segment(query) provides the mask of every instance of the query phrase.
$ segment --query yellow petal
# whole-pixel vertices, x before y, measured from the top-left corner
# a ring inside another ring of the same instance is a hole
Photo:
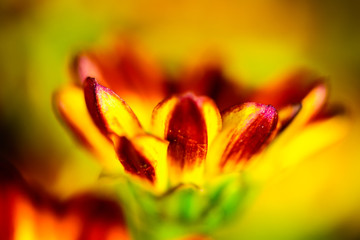
[[[301,102],[301,109],[297,110],[296,104],[292,106],[294,107],[289,106],[287,111],[286,106],[281,112],[281,120],[284,122],[287,114],[291,114],[288,116],[291,116],[292,111],[294,116],[291,119],[291,123],[281,134],[277,141],[281,141],[284,145],[288,141],[310,121],[323,109],[326,101],[327,95],[327,89],[325,84],[319,84],[312,89]]]
[[[58,91],[54,97],[54,105],[59,115],[77,139],[80,142],[94,154],[95,154],[103,166],[105,171],[109,173],[119,173],[123,171],[122,167],[118,162],[113,146],[112,142],[105,138],[95,125],[92,120],[87,110],[82,89],[78,87],[70,85]]]
[[[177,96],[173,96],[166,99],[159,103],[154,109],[152,114],[151,127],[151,133],[161,138],[165,138],[166,132],[165,130],[169,120],[171,114],[179,100]],[[220,131],[222,126],[222,122],[220,113],[216,105],[210,98],[204,97],[198,97],[198,101],[201,105],[200,110],[203,114],[207,130],[208,140],[208,144],[211,144],[215,137]]]
[[[282,154],[284,161],[282,162],[282,166],[285,167],[298,163],[301,159],[305,159],[315,153],[320,151],[325,148],[337,142],[345,136],[348,131],[349,125],[349,121],[347,117],[343,115],[340,115],[318,121],[316,121],[311,123],[307,125],[286,144],[282,149]]]
[[[299,115],[296,119],[300,122],[307,122],[317,114],[319,113],[324,106],[325,105],[328,94],[327,86],[324,84],[320,84],[316,86],[306,95],[306,96],[302,101],[302,108]]]
[[[285,107],[280,109],[278,112],[279,117],[278,126],[278,131],[282,131],[285,128],[293,121],[300,111],[302,107],[302,105],[300,104],[292,104],[294,105],[289,105]]]
[[[278,139],[276,139],[265,154],[261,156],[249,170],[252,180],[262,182],[282,171],[285,169],[297,164],[302,160],[304,160],[316,153],[338,142],[345,136],[349,129],[349,120],[347,116],[343,115],[336,115],[336,116],[311,123],[307,125],[299,131],[291,138],[285,140],[281,134]]]
[[[216,105],[210,98],[204,97],[200,97],[199,100],[201,103],[201,110],[204,117],[205,122],[207,130],[208,141],[208,145],[210,145],[213,141],[220,131],[222,127],[222,121],[220,113]]]
[[[98,127],[107,137],[110,134],[115,134],[119,136],[123,136],[132,137],[143,132],[142,128],[137,118],[129,106],[115,93],[110,89],[98,84],[96,80],[92,78],[87,78],[84,83],[84,88],[85,98],[86,104],[91,116]]]
[[[166,99],[159,103],[154,109],[152,113],[151,126],[151,133],[154,135],[164,139],[166,135],[166,131],[165,131],[167,124],[168,126],[169,117],[178,101],[177,97],[176,96],[172,96],[172,97]]]
[[[263,148],[270,140],[276,128],[278,119],[277,111],[271,106],[254,103],[246,103],[234,107],[223,115],[223,126],[222,130],[213,143],[210,148],[207,160],[207,170],[211,175],[216,174],[219,172],[232,172],[240,169],[244,163]]]
[[[316,121],[312,121],[324,107],[327,94],[326,85],[320,84],[313,89],[302,101],[302,108],[288,127],[277,137],[264,155],[259,157],[250,168],[249,170],[257,181],[262,181],[267,178],[286,168],[296,164],[307,157],[334,143],[345,135],[348,125],[348,118],[343,114],[339,114]]]
[[[168,149],[168,158],[170,175],[172,183],[184,182],[199,183],[202,181],[204,162],[207,153],[208,143],[212,142],[215,137],[220,130],[221,126],[221,119],[219,111],[213,101],[206,97],[197,97],[190,93],[172,97],[163,101],[154,109],[152,121],[154,134],[158,136],[163,137],[170,142]]]
[[[160,191],[164,191],[168,186],[167,155],[168,142],[160,139],[151,135],[139,135],[131,139],[127,139],[126,137],[122,137],[114,136],[114,142],[115,148],[120,161],[124,167],[125,171],[133,175],[145,180],[155,187],[155,190]]]

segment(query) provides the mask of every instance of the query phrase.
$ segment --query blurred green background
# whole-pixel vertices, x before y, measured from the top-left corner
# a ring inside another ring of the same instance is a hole
[[[69,67],[73,56],[81,50],[100,45],[105,45],[115,37],[124,36],[133,38],[147,48],[166,69],[174,74],[187,62],[209,51],[213,51],[220,55],[226,64],[227,74],[251,86],[258,86],[296,68],[303,67],[311,69],[328,78],[330,83],[330,102],[339,102],[346,106],[352,119],[351,131],[344,141],[305,161],[267,184],[264,191],[251,208],[245,211],[245,216],[213,234],[221,239],[338,239],[360,237],[360,152],[357,145],[360,140],[360,110],[358,106],[360,102],[360,4],[355,1],[265,0],[246,1],[234,0],[212,1],[192,1],[188,0],[172,1],[161,0],[147,1],[105,0],[101,1],[69,0],[1,0],[0,5],[0,131],[1,136],[0,157],[12,161],[20,170],[26,179],[33,184],[63,198],[91,187],[99,175],[100,167],[85,150],[79,147],[56,118],[52,105],[52,95],[57,88],[71,81]]]

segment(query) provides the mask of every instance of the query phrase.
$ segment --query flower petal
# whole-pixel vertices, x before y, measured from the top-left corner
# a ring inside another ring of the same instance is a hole
[[[170,142],[168,149],[168,158],[170,170],[170,176],[177,181],[187,181],[191,179],[193,183],[195,176],[200,181],[207,152],[208,145],[215,137],[221,128],[221,118],[218,110],[215,104],[208,97],[197,97],[190,93],[179,96],[175,96],[165,100],[158,105],[154,110],[153,115],[153,128],[156,134],[164,138]]]
[[[75,61],[75,67],[74,71],[78,78],[84,81],[84,77],[91,77],[96,79],[100,85],[111,89],[129,104],[144,128],[147,129],[150,122],[151,110],[168,94],[164,78],[160,69],[147,52],[129,41],[119,40],[116,44],[112,44],[111,49],[101,49],[103,51],[82,53]]]
[[[284,129],[291,123],[301,110],[302,106],[301,104],[291,104],[293,105],[289,105],[283,108],[278,111],[278,119],[279,117],[278,125],[279,125],[277,130],[281,132]]]
[[[91,116],[95,123],[105,136],[114,133],[120,136],[127,136],[131,137],[135,135],[143,132],[140,123],[131,109],[119,96],[110,89],[98,84],[96,80],[92,78],[87,78],[84,83],[84,88],[85,98],[86,104]]]
[[[75,60],[75,71],[82,82],[88,77],[92,77],[97,79],[101,85],[108,87],[128,101],[128,96],[136,95],[140,98],[145,99],[151,99],[156,98],[158,103],[164,96],[165,92],[165,83],[160,70],[154,62],[143,50],[138,47],[134,47],[131,43],[123,41],[112,47],[111,50],[105,50],[101,52],[94,52],[84,53],[78,56]]]
[[[77,140],[92,152],[100,161],[106,172],[113,173],[119,173],[123,171],[122,167],[119,166],[115,152],[113,148],[113,144],[104,136],[94,124],[88,111],[87,110],[82,89],[75,86],[68,86],[56,92],[54,96],[54,105],[59,116],[72,131]]]
[[[286,134],[288,139],[289,139],[300,129],[306,124],[308,123],[318,115],[324,107],[326,102],[327,94],[327,88],[325,84],[319,84],[313,88],[304,98],[301,102],[301,110],[296,114],[296,118],[293,118],[293,120],[286,130]]]
[[[317,119],[319,112],[324,109],[324,105],[326,101],[327,91],[325,84],[319,84],[318,86],[314,87],[302,101],[301,103],[302,107],[298,114],[276,139],[276,140],[268,150],[264,156],[261,156],[261,160],[254,164],[253,168],[251,170],[256,178],[261,180],[269,177],[285,168],[295,164],[305,157],[309,156],[322,148],[331,144],[344,135],[346,125],[346,117],[339,115],[334,118],[327,118],[324,121]],[[314,137],[317,136],[322,136],[327,134],[327,137]],[[329,130],[325,131],[326,127],[322,127],[326,125]],[[313,135],[309,129],[313,129]],[[296,146],[296,142],[301,144],[297,145]],[[315,138],[317,142],[313,142]],[[300,146],[307,146],[305,147],[299,147]],[[314,117],[316,121],[313,121]]]
[[[198,104],[192,95],[184,95],[175,106],[168,123],[165,137],[170,143],[168,151],[169,156],[172,163],[179,166],[180,168],[184,168],[186,164],[191,168],[199,164],[205,159],[207,148],[207,134],[205,120],[199,108]]]
[[[297,163],[302,159],[305,159],[315,153],[320,151],[325,148],[334,144],[345,136],[349,129],[349,120],[347,116],[341,114],[332,117],[319,120],[311,123],[307,125],[283,146],[282,151],[282,167],[288,167]],[[299,148],[299,146],[307,146],[303,147]]]
[[[98,65],[92,57],[87,54],[81,54],[76,57],[74,61],[74,65],[75,77],[82,86],[87,77],[89,77],[94,78],[101,82],[105,81],[103,80],[104,78]]]
[[[174,108],[178,102],[177,96],[173,96],[162,101],[155,107],[152,113],[151,126],[151,132],[152,134],[161,138],[165,138],[166,136],[166,128],[168,124],[169,118]]]
[[[255,92],[253,96],[249,99],[252,101],[266,104],[270,104],[278,109],[282,108],[290,104],[296,104],[302,101],[302,100],[309,92],[312,89],[321,82],[324,81],[312,73],[311,72],[302,70],[293,73],[288,76],[280,78],[278,81],[270,81],[270,84],[266,86]]]
[[[24,179],[14,166],[6,161],[0,161],[0,233],[1,239],[89,239],[125,239],[130,239],[122,209],[117,202],[95,194],[84,194],[65,200],[56,199],[48,194],[30,186]]]
[[[173,96],[164,100],[157,105],[154,109],[152,115],[152,119],[151,124],[152,126],[151,133],[161,138],[166,138],[166,127],[168,126],[170,117],[174,110],[177,104],[179,104],[179,99],[177,96]],[[221,129],[222,124],[221,117],[218,109],[216,105],[210,98],[204,97],[197,97],[196,101],[200,104],[200,109],[201,113],[204,117],[206,128],[207,128],[208,142],[210,144]],[[187,94],[190,96],[192,94]]]
[[[222,126],[222,121],[221,116],[216,104],[210,99],[206,97],[200,97],[201,105],[201,110],[204,117],[205,122],[207,130],[208,141],[208,145],[210,145],[221,130]]]
[[[155,186],[157,190],[164,190],[167,186],[167,181],[168,177],[167,174],[166,151],[167,153],[168,142],[152,136],[150,135],[140,135],[130,140],[125,137],[116,137],[114,140],[115,148],[120,161],[124,167],[125,171],[146,180]]]
[[[178,83],[177,89],[178,93],[182,93],[190,91],[194,92],[194,94],[207,96],[214,100],[221,111],[237,104],[243,103],[246,98],[245,89],[237,82],[232,81],[225,76],[222,64],[218,61],[219,57],[210,56],[206,60],[201,58],[201,63],[198,63],[193,66],[188,67]]]
[[[310,91],[302,101],[302,105],[301,118],[302,118],[304,122],[309,121],[313,118],[324,108],[328,94],[327,86],[324,84],[318,84]]]
[[[154,165],[147,158],[143,156],[141,152],[137,151],[131,142],[125,137],[120,137],[116,148],[119,158],[126,171],[130,173],[144,178],[148,180],[152,183],[155,181],[155,174]]]
[[[278,120],[278,115],[276,109],[269,105],[264,105],[256,103],[247,103],[233,107],[223,115],[223,128],[211,146],[207,161],[208,167],[208,171],[211,173],[215,173],[220,171],[225,172],[234,171],[240,168],[242,164],[246,163],[251,157],[262,149],[270,140],[276,128]]]
[[[162,99],[163,99],[165,91],[163,78],[161,71],[155,63],[144,50],[141,49],[128,42],[124,42],[123,44],[119,44],[111,54],[109,54],[107,64],[108,69],[105,73],[106,80],[110,87],[117,93],[121,95],[131,92],[137,94],[140,98],[151,99],[156,98],[158,103]]]

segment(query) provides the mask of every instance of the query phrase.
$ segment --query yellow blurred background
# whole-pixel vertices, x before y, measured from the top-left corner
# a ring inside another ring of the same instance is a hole
[[[347,108],[352,121],[349,134],[342,142],[301,163],[267,184],[264,190],[254,204],[239,219],[213,234],[220,239],[339,239],[360,237],[360,153],[358,145],[360,138],[360,38],[360,4],[355,1],[265,0],[225,0],[221,1],[207,0],[192,1],[188,0],[171,1],[161,0],[146,1],[110,0],[96,1],[74,0],[1,0],[0,5],[0,132],[1,138],[0,157],[12,161],[20,170],[26,179],[34,185],[64,199],[76,192],[92,187],[100,172],[100,167],[85,150],[79,147],[56,118],[52,105],[52,95],[57,88],[71,81],[69,67],[74,54],[90,47],[108,44],[114,37],[125,36],[134,39],[147,49],[169,73],[174,74],[188,62],[210,52],[220,56],[225,63],[225,70],[228,75],[251,87],[259,86],[297,68],[308,68],[328,78],[330,85],[330,102],[341,103]]]

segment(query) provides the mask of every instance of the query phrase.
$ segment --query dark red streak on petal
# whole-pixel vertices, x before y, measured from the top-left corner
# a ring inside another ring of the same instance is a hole
[[[147,179],[152,183],[154,183],[156,179],[155,170],[151,163],[139,152],[135,148],[131,142],[125,137],[119,137],[119,143],[116,149],[117,154],[125,170],[130,173]]]
[[[238,163],[241,161],[245,161],[249,160],[252,156],[261,150],[267,143],[273,132],[276,128],[278,120],[278,116],[275,108],[271,106],[264,106],[262,110],[251,120],[242,132],[237,131],[232,134],[232,138],[234,142],[229,144],[226,148],[220,162],[220,167],[223,168],[226,164],[228,160],[232,160]]]
[[[141,125],[137,118],[125,101],[120,98],[114,91],[97,83],[97,81],[93,78],[88,77],[84,83],[84,91],[85,101],[89,112],[95,124],[106,137],[110,137],[108,135],[114,132],[120,135],[119,131],[124,131],[125,125],[121,125],[120,122],[123,121],[120,116],[114,116],[106,113],[117,112],[117,110],[122,110],[126,114],[130,115],[134,122],[134,126],[137,125],[139,129],[141,129]],[[109,103],[105,101],[101,102],[101,98],[107,95],[112,99]],[[112,100],[115,101],[115,106],[113,105]]]
[[[192,94],[188,94],[181,96],[171,115],[166,133],[166,138],[170,143],[168,149],[168,155],[173,163],[183,169],[185,165],[191,167],[202,162],[201,161],[205,159],[207,150],[207,133],[205,121],[198,105]]]
[[[106,136],[108,132],[104,121],[99,110],[98,102],[96,92],[97,87],[100,86],[96,81],[94,78],[88,77],[84,82],[84,93],[86,105],[91,116],[93,120],[96,125],[105,136]]]

